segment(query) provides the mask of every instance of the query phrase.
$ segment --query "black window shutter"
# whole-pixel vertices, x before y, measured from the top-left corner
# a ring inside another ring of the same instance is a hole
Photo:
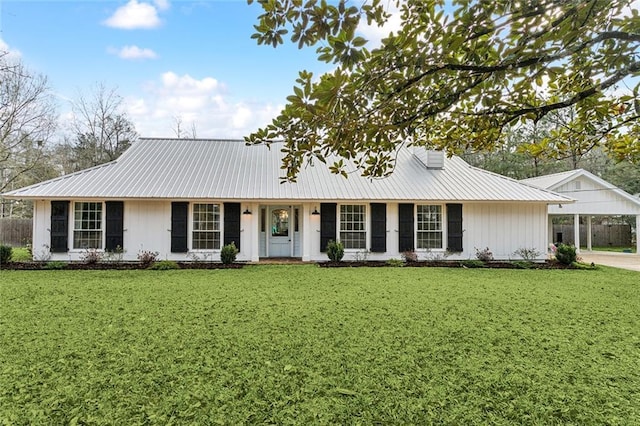
[[[121,201],[105,201],[106,211],[106,240],[105,249],[108,251],[112,251],[118,249],[118,247],[123,250],[123,229],[124,203]]]
[[[320,252],[326,252],[326,247],[330,240],[336,240],[336,225],[337,203],[321,203],[320,208],[320,212],[321,216],[320,221]]]
[[[240,203],[224,203],[224,246],[233,242],[237,249],[240,250],[240,233],[241,207]]]
[[[386,204],[382,203],[370,203],[371,217],[371,252],[386,252]]]
[[[415,250],[414,235],[414,204],[399,204],[399,222],[398,226],[399,236],[399,252],[410,251]]]
[[[447,204],[447,250],[453,252],[463,252],[463,235],[462,212],[462,204]]]
[[[171,252],[178,253],[186,253],[188,250],[187,238],[188,228],[188,202],[171,202]]]
[[[56,253],[68,252],[68,237],[69,201],[51,201],[51,218],[50,241],[50,251]]]

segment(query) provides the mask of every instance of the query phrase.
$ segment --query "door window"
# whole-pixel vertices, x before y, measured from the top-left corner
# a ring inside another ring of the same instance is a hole
[[[272,236],[284,236],[284,237],[288,236],[289,230],[289,213],[287,209],[276,209],[272,211],[271,220],[272,218]]]

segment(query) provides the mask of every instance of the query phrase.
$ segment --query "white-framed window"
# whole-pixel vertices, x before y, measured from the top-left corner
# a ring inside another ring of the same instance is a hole
[[[74,206],[73,249],[99,249],[103,247],[103,202],[74,202]]]
[[[366,205],[341,205],[340,208],[339,218],[340,226],[340,240],[343,244],[345,249],[366,249],[367,244],[366,225]]]
[[[421,249],[443,249],[443,228],[442,205],[417,205],[417,228],[416,248]]]
[[[220,204],[198,203],[194,203],[192,207],[192,250],[209,250],[220,249],[221,234],[220,227]]]

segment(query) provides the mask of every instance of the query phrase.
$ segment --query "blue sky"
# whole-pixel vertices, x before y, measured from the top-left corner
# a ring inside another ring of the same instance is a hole
[[[329,70],[331,66],[317,62],[314,48],[300,50],[290,44],[276,48],[259,46],[250,37],[261,9],[258,5],[248,6],[245,0],[223,0],[189,1],[185,0],[63,1],[0,0],[0,48],[20,57],[30,71],[46,75],[59,103],[62,123],[69,120],[71,100],[77,100],[80,92],[86,97],[94,93],[96,84],[103,84],[108,88],[115,88],[124,101],[124,106],[141,136],[175,136],[175,117],[180,117],[184,129],[195,126],[197,137],[239,138],[266,124],[280,111],[292,89],[299,70],[305,69],[318,73]]]

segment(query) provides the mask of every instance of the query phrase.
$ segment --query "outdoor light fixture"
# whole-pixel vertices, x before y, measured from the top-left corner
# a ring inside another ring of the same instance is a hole
[[[558,204],[558,206],[560,209],[563,208],[562,204]]]
[[[311,214],[315,216],[318,215],[320,215],[320,212],[316,209],[318,208],[314,208],[314,210]]]
[[[243,215],[251,215],[252,213],[247,207],[243,213]]]

